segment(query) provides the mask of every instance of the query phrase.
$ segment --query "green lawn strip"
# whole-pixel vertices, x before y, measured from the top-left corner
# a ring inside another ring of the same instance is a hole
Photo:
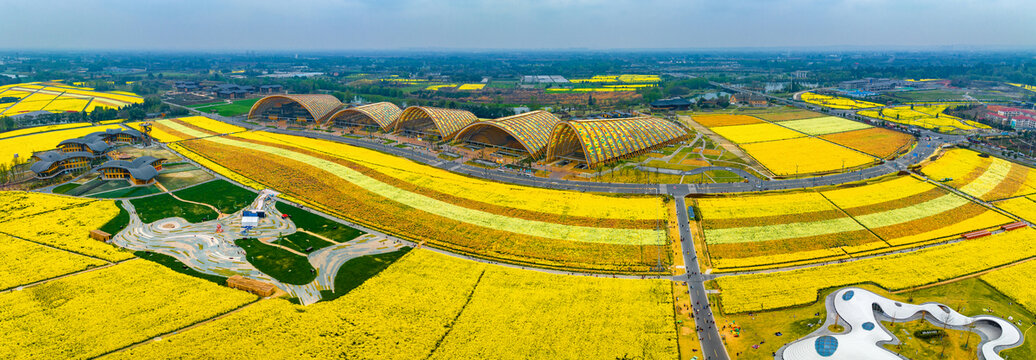
[[[51,191],[54,193],[60,194],[64,194],[69,191],[79,187],[82,185],[75,183],[68,183],[56,187]]]
[[[276,205],[277,210],[284,214],[289,215],[291,220],[297,228],[306,230],[320,235],[327,238],[341,242],[349,241],[363,234],[363,232],[348,226],[332,221],[320,216],[279,201]]]
[[[159,182],[168,189],[173,191],[195,185],[205,181],[213,179],[213,177],[203,170],[195,169],[188,169],[183,171],[178,171],[170,173],[163,173],[158,175],[157,180]]]
[[[174,192],[179,197],[186,200],[210,204],[214,206],[224,213],[233,213],[246,207],[257,197],[257,194],[251,191],[240,187],[224,180],[220,179]]]
[[[155,186],[151,185],[147,186],[132,186],[106,192],[89,195],[89,197],[96,198],[123,198],[156,194],[162,191]]]
[[[259,270],[279,281],[287,284],[304,285],[313,281],[316,277],[316,273],[306,257],[300,256],[278,247],[267,245],[256,239],[239,239],[234,242],[246,251],[246,259]]]
[[[158,220],[173,217],[181,217],[192,223],[197,223],[215,219],[217,215],[212,209],[201,205],[179,201],[168,194],[160,195],[130,200],[136,209],[138,214],[144,223],[151,223]]]
[[[109,234],[114,235],[120,231],[127,226],[130,220],[129,214],[124,208],[121,201],[118,201],[114,204],[119,208],[119,212],[117,215],[102,226],[98,229]]]
[[[196,110],[209,113],[215,111],[222,116],[234,116],[247,113],[251,108],[260,98],[253,99],[249,99],[237,101],[229,104],[225,103],[204,104],[200,106],[192,107]]]
[[[163,265],[177,272],[207,280],[225,286],[227,283],[227,278],[222,276],[206,274],[192,269],[175,258],[171,256],[163,254],[144,251],[135,251],[134,253],[137,257]]]
[[[351,259],[342,265],[337,272],[335,279],[335,292],[326,290],[321,291],[322,301],[331,301],[347,293],[353,289],[359,286],[368,279],[378,274],[404,255],[412,249],[409,247],[404,247],[397,251],[373,255],[363,256]]]
[[[321,239],[306,233],[300,232],[296,232],[296,233],[281,237],[273,242],[273,243],[284,246],[303,253],[309,253],[334,244]],[[306,250],[312,248],[310,251]]]

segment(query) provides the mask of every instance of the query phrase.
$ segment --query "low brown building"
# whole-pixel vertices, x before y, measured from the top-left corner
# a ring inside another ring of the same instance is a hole
[[[107,241],[111,239],[112,235],[100,230],[91,230],[89,234],[91,238],[101,241]]]
[[[277,289],[274,285],[253,279],[246,278],[240,275],[235,275],[228,278],[227,282],[227,286],[233,288],[246,291],[263,297],[267,297],[273,295]]]

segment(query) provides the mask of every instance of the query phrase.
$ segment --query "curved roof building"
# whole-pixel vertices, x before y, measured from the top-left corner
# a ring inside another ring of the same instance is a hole
[[[541,157],[548,143],[551,131],[561,120],[551,113],[546,111],[539,110],[521,114],[489,120],[478,121],[467,126],[457,134],[455,140],[525,151],[533,158]]]
[[[384,131],[391,131],[391,127],[393,123],[400,115],[403,111],[399,107],[392,103],[388,102],[380,102],[339,110],[329,116],[325,126],[347,127],[352,126],[362,126],[377,125]]]
[[[96,170],[102,174],[105,179],[114,179],[125,178],[135,185],[151,184],[158,175],[158,172],[164,159],[157,158],[149,156],[142,156],[131,161],[117,160],[110,160],[97,167]]]
[[[85,169],[89,166],[89,162],[96,157],[93,153],[84,151],[78,151],[68,152],[52,150],[45,152],[33,154],[38,160],[30,165],[30,170],[34,172],[36,177],[41,179],[54,177],[66,171]]]
[[[248,114],[248,119],[261,118],[276,120],[291,120],[309,122],[322,122],[332,113],[344,105],[336,97],[324,94],[287,94],[266,96],[255,103],[251,108]]]
[[[588,168],[630,155],[634,155],[661,146],[685,139],[688,135],[687,129],[664,119],[652,117],[635,117],[633,118],[578,120],[557,123],[550,135],[550,145],[547,150],[546,160],[551,161],[560,158],[586,162]]]
[[[397,132],[401,131],[422,134],[434,135],[443,140],[449,140],[461,129],[468,124],[479,121],[474,114],[464,110],[416,106],[412,106],[405,109],[399,116],[393,125],[393,129]]]

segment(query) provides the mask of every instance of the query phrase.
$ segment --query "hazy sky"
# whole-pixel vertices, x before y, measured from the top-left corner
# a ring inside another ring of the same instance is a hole
[[[743,47],[806,47],[847,46],[851,47],[981,45],[1036,48],[1036,0],[303,0],[0,0],[0,49],[128,49],[171,50],[323,50],[440,48],[445,49],[633,49]]]

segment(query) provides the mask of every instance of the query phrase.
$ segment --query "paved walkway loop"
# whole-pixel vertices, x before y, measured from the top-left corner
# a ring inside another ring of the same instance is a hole
[[[140,219],[134,206],[128,201],[121,201],[131,217],[129,225],[110,240],[115,245],[135,251],[148,251],[171,256],[193,269],[202,273],[226,277],[236,275],[271,283],[299,299],[304,306],[321,300],[320,290],[333,290],[334,277],[341,265],[350,259],[361,256],[394,251],[403,245],[382,238],[378,239],[362,236],[355,240],[316,251],[308,256],[310,263],[317,269],[318,277],[312,283],[305,285],[295,285],[282,283],[259,270],[246,260],[245,251],[234,243],[237,239],[250,238],[277,237],[294,233],[298,230],[290,219],[283,218],[275,206],[275,197],[280,194],[271,190],[263,190],[248,209],[265,211],[266,215],[257,226],[244,232],[241,225],[242,210],[215,220],[192,224],[179,217],[162,219],[146,225]]]

